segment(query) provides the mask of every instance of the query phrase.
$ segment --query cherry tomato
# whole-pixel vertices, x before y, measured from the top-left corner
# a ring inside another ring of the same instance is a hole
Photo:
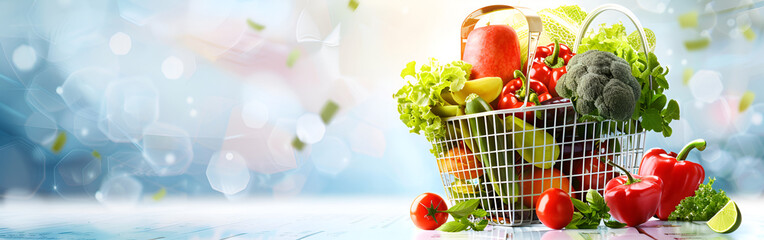
[[[432,193],[425,193],[418,196],[413,202],[410,209],[410,215],[412,220],[417,227],[424,230],[434,230],[446,222],[448,218],[448,213],[440,212],[438,211],[444,211],[448,208],[444,200],[436,194]]]
[[[539,200],[536,206],[536,212],[539,219],[546,226],[553,229],[561,229],[568,225],[572,219],[574,208],[570,196],[563,190],[556,188],[549,188],[540,195]]]

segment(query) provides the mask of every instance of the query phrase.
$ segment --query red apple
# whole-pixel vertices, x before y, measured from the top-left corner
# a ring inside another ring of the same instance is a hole
[[[521,60],[520,49],[517,35],[514,29],[506,25],[489,25],[484,27],[476,28],[468,35],[462,59],[473,66],[471,72],[470,79],[476,79],[486,77],[498,77],[502,78],[504,84],[513,79],[515,70],[521,70]]]

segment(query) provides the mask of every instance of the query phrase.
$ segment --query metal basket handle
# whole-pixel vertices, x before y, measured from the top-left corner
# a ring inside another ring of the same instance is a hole
[[[460,40],[461,48],[460,58],[463,59],[464,49],[469,35],[481,18],[483,16],[490,13],[503,10],[509,10],[514,9],[519,11],[525,18],[528,24],[529,33],[528,38],[528,51],[526,63],[527,67],[525,72],[528,73],[532,66],[532,59],[534,59],[535,51],[531,51],[537,47],[541,32],[543,31],[543,27],[542,22],[535,10],[524,7],[518,7],[506,5],[492,5],[490,6],[486,6],[476,10],[469,14],[462,23]],[[527,103],[529,99],[529,94],[526,94],[524,103]],[[530,81],[526,81],[527,87],[525,88],[530,89]],[[521,108],[525,108],[527,104],[523,104]]]
[[[633,23],[637,30],[639,35],[642,42],[642,49],[644,54],[646,58],[646,64],[649,68],[649,53],[647,44],[648,44],[645,32],[638,18],[627,8],[617,4],[604,4],[593,10],[587,16],[584,20],[581,26],[579,33],[576,38],[573,49],[573,52],[578,52],[578,48],[584,35],[589,26],[596,17],[603,12],[609,10],[613,10],[621,13],[627,16],[628,19]],[[649,85],[652,90],[653,84],[653,79],[652,75],[649,75]]]

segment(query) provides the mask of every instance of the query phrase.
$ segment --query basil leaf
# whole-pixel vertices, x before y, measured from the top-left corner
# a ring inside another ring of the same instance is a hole
[[[609,220],[604,222],[607,227],[612,228],[622,228],[626,226],[626,224],[615,220]]]
[[[582,213],[588,213],[592,211],[589,205],[575,198],[571,198],[573,204],[576,209]]]
[[[585,224],[581,225],[578,226],[579,229],[596,229],[600,224],[599,220],[595,221],[591,221]]]
[[[471,214],[474,216],[478,218],[486,217],[487,213],[485,210],[481,209],[477,209]]]
[[[488,220],[486,219],[482,219],[482,220],[478,222],[474,227],[473,225],[473,230],[478,231],[483,231],[486,227],[488,224]]]
[[[446,232],[459,232],[467,229],[469,227],[468,226],[463,224],[463,223],[456,221],[449,221],[451,222],[447,222],[436,229],[436,230]]]
[[[458,218],[468,217],[470,215],[476,210],[478,205],[479,205],[480,201],[479,199],[473,199],[461,202],[460,202],[456,204],[450,208],[442,212],[448,213],[452,215],[455,219]]]
[[[587,201],[592,205],[605,205],[605,202],[603,197],[597,191],[593,189],[589,189],[586,196]]]

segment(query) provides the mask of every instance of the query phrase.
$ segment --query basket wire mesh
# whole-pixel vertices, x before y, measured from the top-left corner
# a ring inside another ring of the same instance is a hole
[[[445,118],[444,122],[446,129],[445,137],[432,141],[433,148],[440,152],[437,162],[446,194],[452,205],[469,199],[479,199],[481,208],[490,213],[487,217],[491,225],[514,226],[540,222],[534,212],[538,196],[546,189],[552,187],[566,190],[573,197],[584,200],[587,190],[594,189],[602,195],[607,181],[621,175],[618,171],[603,162],[610,160],[633,173],[637,171],[645,147],[645,132],[637,130],[639,122],[633,120],[621,121],[581,122],[570,101],[561,101],[553,104],[509,109]],[[501,5],[483,7],[469,15],[462,27],[462,44],[480,16],[497,10],[518,9],[527,17],[532,32],[537,24],[538,31],[529,35],[529,50],[535,48],[541,29],[538,17],[532,10]],[[614,10],[625,14],[635,25],[642,36],[644,51],[647,55],[646,40],[643,29],[634,15],[627,8],[609,3],[594,10],[585,19],[574,47],[576,51],[586,29],[596,16],[607,10]],[[533,58],[533,52],[528,52],[529,60]]]

